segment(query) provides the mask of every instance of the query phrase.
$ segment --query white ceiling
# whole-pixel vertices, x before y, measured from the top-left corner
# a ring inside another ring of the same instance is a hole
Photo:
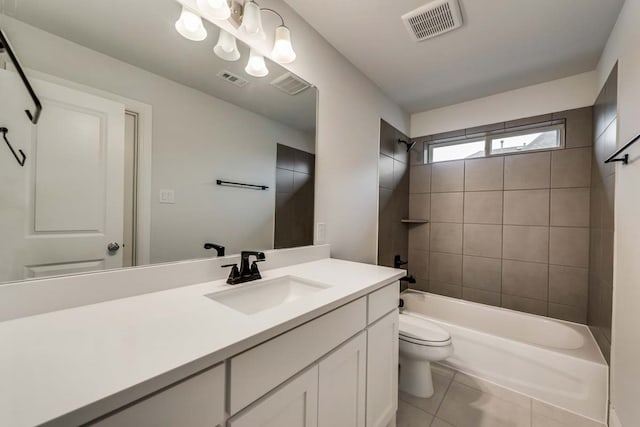
[[[286,72],[284,68],[267,60],[270,75],[261,79],[249,76],[244,71],[248,54],[248,47],[238,43],[242,56],[238,62],[226,62],[214,55],[212,50],[218,39],[218,28],[206,22],[209,35],[204,42],[193,42],[185,39],[176,32],[174,24],[180,13],[181,7],[175,0],[13,0],[5,3],[5,11],[8,15],[41,29],[151,72],[214,96],[303,131],[310,132],[315,130],[316,112],[315,89],[307,90],[295,96],[289,96],[270,86],[270,82]],[[221,70],[228,70],[248,80],[249,84],[240,89],[215,76]]]
[[[429,2],[429,0],[370,0],[366,1],[344,0],[284,0],[293,8],[335,47],[397,103],[409,112],[418,112],[572,75],[595,69],[598,60],[616,20],[624,0],[460,0],[464,22],[461,28],[432,39],[417,43],[411,40],[400,18],[403,14]]]

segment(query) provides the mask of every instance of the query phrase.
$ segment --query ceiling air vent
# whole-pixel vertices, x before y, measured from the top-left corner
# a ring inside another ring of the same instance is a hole
[[[457,28],[462,25],[462,16],[458,0],[435,0],[428,4],[405,14],[401,18],[412,37],[417,41],[422,41],[440,35]]]
[[[237,75],[225,70],[218,72],[217,76],[230,83],[236,86],[240,87],[244,87],[248,82],[248,81]]]
[[[302,92],[310,87],[310,84],[296,76],[291,73],[286,73],[272,81],[270,84],[280,90],[292,96]]]

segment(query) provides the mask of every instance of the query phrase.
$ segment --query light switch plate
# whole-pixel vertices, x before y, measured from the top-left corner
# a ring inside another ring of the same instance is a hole
[[[159,202],[162,204],[175,204],[175,199],[174,190],[166,189],[161,189],[160,192],[159,198]]]
[[[326,239],[326,224],[324,223],[317,223],[316,228],[316,242],[317,244],[321,244],[325,243]]]

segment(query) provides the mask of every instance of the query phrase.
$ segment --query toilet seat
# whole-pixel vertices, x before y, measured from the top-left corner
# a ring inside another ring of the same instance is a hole
[[[399,334],[400,340],[423,346],[438,347],[446,346],[451,344],[451,337],[449,333],[435,324],[425,319],[419,318],[415,316],[404,314],[399,314]]]

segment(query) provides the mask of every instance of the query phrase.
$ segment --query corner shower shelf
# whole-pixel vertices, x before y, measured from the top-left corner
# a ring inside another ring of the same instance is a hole
[[[407,224],[424,224],[429,222],[429,220],[425,219],[402,219],[401,222]]]

